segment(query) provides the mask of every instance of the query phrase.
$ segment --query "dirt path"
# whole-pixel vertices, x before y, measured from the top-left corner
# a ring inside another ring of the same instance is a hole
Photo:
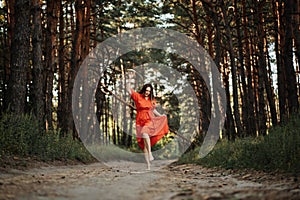
[[[24,171],[11,169],[0,173],[0,199],[28,199],[32,200],[39,199],[62,199],[69,200],[73,199],[88,200],[92,199],[107,200],[112,199],[141,200],[167,200],[192,199],[199,200],[204,199],[208,200],[227,199],[268,199],[272,200],[281,199],[300,199],[300,182],[299,177],[265,173],[252,171],[240,171],[213,169],[208,169],[200,166],[192,165],[174,165],[166,166],[166,162],[172,163],[170,161],[154,161],[152,171],[141,170],[145,167],[143,163],[133,163],[127,162],[111,163],[110,167],[99,163],[87,165],[61,166],[54,166],[35,168]]]

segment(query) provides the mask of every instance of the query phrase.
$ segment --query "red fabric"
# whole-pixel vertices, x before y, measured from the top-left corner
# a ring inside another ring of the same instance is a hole
[[[168,122],[167,121],[167,117],[165,116],[155,116],[153,112],[153,109],[154,111],[156,105],[155,101],[151,101],[150,99],[146,100],[143,95],[131,90],[131,97],[134,101],[136,106],[137,111],[136,120],[136,133],[138,145],[139,145],[141,149],[144,149],[144,142],[142,136],[143,132],[149,135],[151,143],[151,146],[155,145],[161,138],[169,132]]]

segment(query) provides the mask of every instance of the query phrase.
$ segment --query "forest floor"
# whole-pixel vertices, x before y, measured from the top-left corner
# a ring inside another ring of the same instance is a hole
[[[101,163],[65,165],[59,164],[46,164],[37,162],[26,167],[0,168],[0,200],[19,199],[62,199],[69,200],[74,199],[83,200],[118,200],[124,199],[129,200],[183,200],[192,199],[199,200],[238,199],[255,200],[259,199],[270,200],[284,199],[285,200],[300,199],[300,176],[278,173],[269,173],[250,170],[229,170],[214,168],[207,168],[197,165],[190,164],[178,165],[168,161],[154,160],[150,171],[145,171],[145,163],[121,162],[110,163],[105,165]]]

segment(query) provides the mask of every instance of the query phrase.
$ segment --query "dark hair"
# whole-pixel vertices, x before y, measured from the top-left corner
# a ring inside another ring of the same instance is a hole
[[[140,94],[144,94],[145,92],[147,87],[150,87],[151,88],[150,97],[151,101],[154,100],[154,96],[153,89],[152,85],[148,83],[148,84],[143,85],[142,89],[139,91]]]

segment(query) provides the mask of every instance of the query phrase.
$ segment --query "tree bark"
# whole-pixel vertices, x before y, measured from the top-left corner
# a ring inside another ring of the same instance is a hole
[[[285,0],[284,3],[284,11],[285,27],[285,31],[284,35],[285,35],[284,56],[284,67],[286,75],[288,98],[289,115],[293,114],[298,113],[299,104],[298,100],[296,80],[296,75],[293,62],[293,39],[292,32],[293,34],[292,20],[293,4],[293,0]]]
[[[33,47],[33,80],[32,78],[33,83],[33,87],[32,94],[33,98],[32,100],[34,113],[38,121],[41,128],[41,130],[45,130],[45,119],[44,88],[44,82],[45,84],[44,75],[44,68],[42,60],[42,31],[41,8],[41,4],[40,0],[33,0],[33,23],[34,27],[32,39]]]
[[[66,29],[65,25],[64,14],[65,7],[64,9],[64,4],[60,0],[59,7],[59,36],[58,57],[58,107],[57,112],[58,126],[61,130],[63,135],[64,135],[68,132],[67,125],[67,120],[65,120],[66,116],[67,96],[67,80],[66,76],[67,72],[65,61],[65,41],[66,41],[65,36],[65,32],[64,30]]]
[[[267,94],[267,97],[270,109],[269,107],[269,109],[271,117],[272,126],[276,126],[278,124],[277,111],[276,107],[275,98],[274,92],[272,84],[272,78],[270,74],[271,73],[271,69],[268,58],[265,59],[268,59],[264,61],[266,65],[266,69],[265,67],[263,72],[264,74],[264,76],[265,86]],[[268,45],[267,43],[267,39],[265,35],[264,37],[265,44],[265,48],[266,50]],[[268,50],[267,49],[265,53],[268,55]],[[267,72],[269,71],[270,73]],[[268,57],[270,56],[266,56]]]
[[[263,45],[261,42],[263,41],[258,41],[259,56],[258,61],[258,122],[259,128],[258,126],[259,135],[266,135],[266,128],[267,130],[266,123],[266,114],[265,95],[264,97],[265,91],[265,84],[264,73],[264,69],[266,66],[264,60]],[[259,31],[258,35],[261,34],[261,31]]]
[[[225,68],[224,66],[224,72],[223,72],[225,88],[227,101],[226,117],[225,122],[226,131],[227,139],[230,140],[234,141],[236,138],[236,131],[234,123],[234,118],[232,110],[231,103],[229,85],[229,68],[227,71],[226,69],[228,66]],[[227,63],[226,60],[225,63]]]
[[[15,12],[14,14],[15,24],[13,32],[11,48],[11,71],[9,80],[8,85],[8,93],[9,91],[8,99],[10,111],[19,114],[25,113],[26,98],[27,90],[27,72],[29,69],[29,60],[30,38],[30,0],[16,0],[14,7]]]
[[[66,116],[68,123],[68,130],[69,132],[73,132],[75,138],[76,137],[77,137],[75,130],[72,112],[72,97],[74,81],[80,66],[81,59],[80,58],[80,46],[82,38],[83,26],[83,14],[84,12],[82,2],[81,0],[76,0],[75,5],[76,20],[76,24],[73,36],[72,49],[71,55],[70,72],[68,78],[68,103],[67,107]],[[75,92],[79,95],[79,88],[75,88]],[[78,108],[75,109],[79,109],[79,108],[78,102],[74,105],[78,107]]]
[[[55,62],[56,37],[57,31],[56,32],[58,18],[57,17],[58,10],[57,1],[47,1],[47,20],[46,39],[45,43],[46,41],[45,47],[46,45],[45,55],[46,69],[45,73],[46,80],[45,87],[46,103],[45,101],[46,113],[46,130],[52,130],[53,128],[53,101],[52,103],[53,97],[53,84],[55,68],[56,63]]]
[[[245,57],[243,51],[244,53],[243,47],[244,47],[243,43],[242,32],[242,28],[241,17],[238,11],[238,4],[237,0],[234,1],[235,12],[235,16],[237,28],[238,51],[239,53],[239,64],[240,64],[239,68],[240,68],[242,91],[241,90],[242,110],[242,115],[245,131],[243,136],[246,136],[254,134],[253,133],[250,127],[251,125],[250,121],[249,120],[249,109],[248,111],[249,105],[249,99],[247,98],[248,94],[245,71],[244,58]],[[245,4],[242,5],[245,6]],[[245,17],[242,18],[245,19]]]
[[[4,73],[2,86],[3,90],[3,111],[5,111],[9,106],[8,93],[9,91],[7,87],[6,87],[8,84],[10,75],[11,51],[11,44],[13,39],[13,34],[15,23],[15,14],[14,10],[15,0],[9,0],[11,1],[6,0],[5,3],[7,6],[7,13],[6,17],[7,23],[7,35],[5,41],[5,48],[3,49],[4,53]]]
[[[237,131],[239,135],[242,135],[244,131],[242,127],[242,125],[240,117],[239,105],[238,98],[237,79],[237,73],[235,60],[234,56],[233,41],[231,34],[230,26],[227,17],[227,12],[225,8],[224,2],[222,0],[221,5],[221,9],[222,11],[225,28],[226,36],[228,41],[229,47],[229,52],[231,68],[232,78],[233,102],[234,100],[233,109]]]
[[[300,29],[299,31],[300,23],[300,4],[299,0],[293,0],[293,6],[292,19],[293,34],[295,43],[295,47],[296,51],[295,52],[296,58],[299,64],[300,62]]]
[[[246,94],[246,98],[248,99],[247,112],[248,115],[245,123],[248,123],[248,128],[250,129],[246,132],[252,136],[256,136],[255,115],[254,109],[254,105],[255,99],[254,101],[253,81],[253,74],[251,62],[251,58],[252,54],[250,40],[250,34],[248,28],[250,24],[249,21],[250,21],[247,15],[246,6],[245,8],[246,3],[245,0],[243,0],[242,5],[243,3],[243,24],[245,28],[244,28],[243,32],[245,40],[244,48],[245,54],[244,58],[245,57],[246,77],[247,83]]]
[[[286,101],[286,88],[285,73],[283,65],[283,49],[282,51],[283,38],[281,33],[283,32],[283,28],[282,23],[283,23],[282,18],[282,7],[281,0],[273,0],[272,4],[273,10],[273,16],[275,20],[274,25],[274,29],[275,33],[274,38],[275,36],[275,43],[276,61],[277,65],[278,83],[278,91],[279,105],[280,123],[286,121],[287,115],[286,106],[287,108]]]

